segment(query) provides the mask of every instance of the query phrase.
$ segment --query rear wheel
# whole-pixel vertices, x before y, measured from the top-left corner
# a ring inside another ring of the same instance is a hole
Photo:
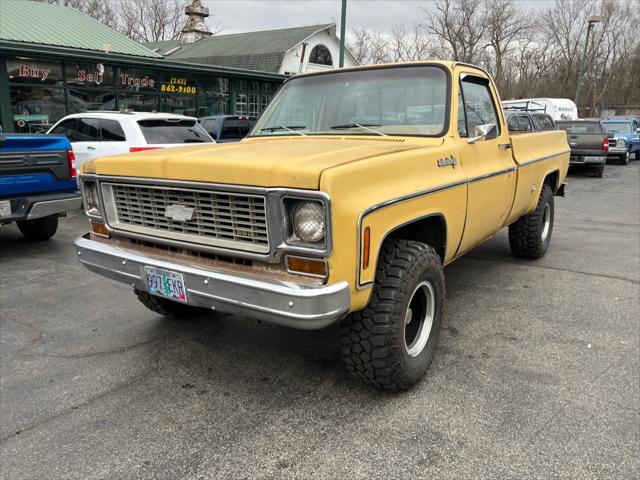
[[[32,241],[41,241],[49,239],[56,233],[58,226],[58,216],[50,216],[32,220],[18,221],[17,226],[25,238]]]
[[[594,174],[596,178],[603,178],[603,176],[605,165],[603,164],[596,168]]]
[[[433,248],[422,243],[397,239],[386,241],[381,252],[371,299],[365,310],[352,314],[341,323],[341,350],[346,366],[351,373],[377,388],[394,392],[408,390],[424,376],[434,357],[438,342],[445,296],[444,277],[441,260]]]
[[[544,183],[536,209],[531,214],[525,215],[509,226],[509,241],[511,250],[514,256],[522,258],[536,259],[542,257],[546,252],[550,243],[553,228],[554,216],[554,198],[552,188],[548,185]]]
[[[209,313],[209,311],[203,308],[195,307],[165,299],[137,289],[133,289],[139,301],[147,308],[154,312],[168,317],[189,319],[198,317]]]

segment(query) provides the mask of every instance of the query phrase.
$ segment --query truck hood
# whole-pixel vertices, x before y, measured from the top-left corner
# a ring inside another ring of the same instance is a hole
[[[99,158],[83,163],[82,173],[95,173],[99,175],[106,175],[184,180],[269,187],[287,187],[318,190],[321,173],[325,170],[348,163],[388,154],[428,147],[441,143],[442,139],[433,139],[428,143],[407,140],[394,137],[358,137],[301,136],[289,137],[248,139],[237,143],[221,144],[211,144],[155,150]]]

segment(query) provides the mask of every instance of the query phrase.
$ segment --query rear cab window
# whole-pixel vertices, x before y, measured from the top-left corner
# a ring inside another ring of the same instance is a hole
[[[212,142],[211,138],[196,120],[190,120],[182,119],[178,120],[166,119],[151,119],[147,120],[140,120],[137,122],[145,139],[148,144],[170,144],[199,143]]]
[[[247,136],[247,135],[255,123],[255,120],[236,118],[228,118],[224,120],[220,137],[221,140],[228,139],[241,139]]]
[[[604,134],[604,130],[600,123],[596,122],[558,122],[558,128],[566,131],[570,134]]]

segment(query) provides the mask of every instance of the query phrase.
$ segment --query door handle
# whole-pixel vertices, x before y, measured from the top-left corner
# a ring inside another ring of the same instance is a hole
[[[504,144],[499,144],[498,147],[506,150],[511,148],[512,147],[511,143],[502,143]]]
[[[87,149],[90,150],[96,150],[96,147],[91,146],[87,146]]]

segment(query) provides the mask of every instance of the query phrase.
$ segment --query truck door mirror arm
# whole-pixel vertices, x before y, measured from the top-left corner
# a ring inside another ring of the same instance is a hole
[[[473,144],[477,141],[482,139],[483,140],[489,139],[496,138],[497,134],[497,125],[493,123],[489,123],[476,126],[474,130],[475,135],[477,136],[467,139],[468,144]]]

